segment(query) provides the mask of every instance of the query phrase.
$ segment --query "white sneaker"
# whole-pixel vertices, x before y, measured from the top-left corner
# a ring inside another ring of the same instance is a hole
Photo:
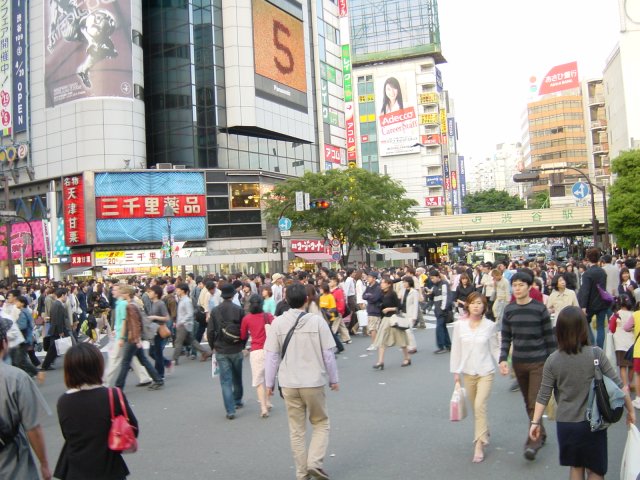
[[[371,345],[365,350],[370,351],[375,351],[376,349],[376,348],[373,344]]]
[[[640,409],[640,396],[637,396],[632,402],[633,407],[637,409]]]

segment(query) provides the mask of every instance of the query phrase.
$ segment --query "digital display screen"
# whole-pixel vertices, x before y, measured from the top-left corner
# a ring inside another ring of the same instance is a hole
[[[264,0],[253,0],[253,19],[254,53],[256,81],[256,93],[261,96],[295,108],[304,107],[305,112],[307,108],[307,85],[305,59],[304,25],[302,21],[281,9]]]

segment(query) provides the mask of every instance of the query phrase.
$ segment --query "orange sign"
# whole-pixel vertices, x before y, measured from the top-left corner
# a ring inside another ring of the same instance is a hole
[[[303,22],[264,0],[253,0],[253,24],[255,73],[295,89],[301,92],[306,92],[305,44]]]

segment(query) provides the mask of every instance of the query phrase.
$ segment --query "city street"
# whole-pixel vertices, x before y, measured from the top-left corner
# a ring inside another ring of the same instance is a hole
[[[357,336],[338,359],[340,374],[340,392],[327,392],[331,422],[331,439],[324,467],[334,480],[439,479],[544,480],[566,478],[569,470],[559,466],[554,423],[548,422],[549,440],[533,463],[523,459],[522,450],[528,425],[520,392],[509,392],[510,379],[499,377],[494,385],[489,410],[491,441],[483,464],[472,464],[473,419],[469,417],[459,424],[448,421],[448,405],[453,386],[448,355],[434,355],[434,331],[431,324],[429,329],[416,331],[418,351],[410,368],[400,368],[401,354],[395,347],[387,351],[384,371],[373,371],[374,352],[365,352],[368,340]],[[261,420],[255,393],[250,386],[249,361],[244,362],[245,406],[233,421],[226,420],[218,379],[212,379],[210,364],[183,358],[174,374],[167,377],[165,389],[155,392],[135,388],[136,376],[129,374],[126,392],[140,423],[139,452],[125,457],[134,479],[222,479],[261,478],[278,480],[295,478],[289,443],[286,413],[281,398],[275,398],[271,418]],[[626,436],[626,429],[622,421],[609,429],[609,479],[617,479]],[[53,411],[58,397],[63,394],[62,361],[59,357],[55,371],[49,373],[42,391]],[[44,424],[50,463],[54,466],[63,443],[55,413]]]

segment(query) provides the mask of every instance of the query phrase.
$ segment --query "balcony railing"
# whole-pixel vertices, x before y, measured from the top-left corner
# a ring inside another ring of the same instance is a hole
[[[593,153],[596,154],[603,154],[608,153],[609,149],[608,143],[604,143],[602,144],[597,144],[593,146]]]
[[[604,97],[605,96],[601,94],[599,95],[593,95],[595,96],[589,98],[589,105],[599,104],[603,104],[605,102]]]
[[[594,130],[601,129],[605,129],[607,126],[607,120],[596,120],[591,122],[591,129]]]

